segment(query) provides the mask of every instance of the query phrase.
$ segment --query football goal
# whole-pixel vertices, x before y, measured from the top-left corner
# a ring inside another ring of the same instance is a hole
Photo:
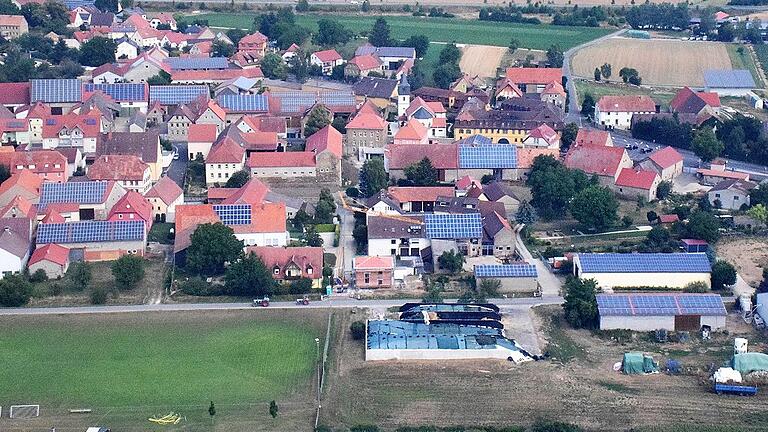
[[[40,414],[40,405],[10,405],[9,412],[10,418],[15,419],[21,419],[38,417]]]

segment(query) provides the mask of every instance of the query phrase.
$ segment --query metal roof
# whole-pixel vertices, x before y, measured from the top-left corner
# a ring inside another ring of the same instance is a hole
[[[223,57],[171,57],[166,60],[173,71],[174,70],[212,70],[229,69],[229,62],[227,58]]]
[[[60,244],[117,241],[138,241],[143,240],[145,233],[145,226],[144,221],[90,221],[85,221],[51,224],[42,224],[38,225],[37,244],[44,244],[53,243]]]
[[[241,112],[266,112],[269,108],[268,98],[263,95],[222,95],[217,98],[217,103],[226,110]]]
[[[482,221],[480,213],[468,213],[464,214],[428,214],[424,215],[424,221],[426,225],[426,233],[428,238],[433,239],[469,239],[482,237]]]
[[[67,203],[94,204],[103,202],[105,193],[110,182],[98,181],[84,181],[82,182],[50,183],[49,182],[43,183],[38,206],[38,209],[43,210],[48,204],[57,203]]]
[[[121,102],[147,102],[147,96],[145,84],[129,83],[108,83],[100,84],[86,83],[83,88],[87,92],[101,91],[111,97],[116,101]]]
[[[666,293],[664,294],[600,294],[596,296],[600,315],[605,316],[664,316],[687,315],[726,316],[726,310],[720,295],[716,294],[706,294]]]
[[[456,350],[467,349],[495,349],[501,346],[513,350],[520,350],[513,341],[505,338],[500,329],[479,326],[448,323],[429,324],[388,320],[370,320],[367,326],[367,349],[452,349]]]
[[[704,78],[706,87],[711,88],[755,88],[756,86],[750,70],[737,69],[733,70],[704,70]]]
[[[709,273],[711,269],[710,263],[705,253],[635,253],[629,254],[607,253],[578,254],[579,265],[583,273]]]
[[[504,265],[496,264],[474,265],[474,273],[475,277],[500,278],[535,278],[538,276],[536,266],[533,264],[512,264]]]
[[[78,79],[32,79],[31,84],[30,93],[32,102],[42,101],[48,103],[61,103],[82,102],[82,82]]]
[[[517,168],[517,147],[512,144],[459,144],[459,156],[458,160],[459,168],[468,169],[492,169]]]
[[[176,105],[189,103],[202,94],[209,94],[209,87],[205,85],[159,85],[157,86],[150,86],[149,95],[151,105],[159,101],[161,105]]]

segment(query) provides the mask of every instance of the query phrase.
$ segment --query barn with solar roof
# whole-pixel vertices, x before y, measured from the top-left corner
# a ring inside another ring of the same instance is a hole
[[[500,293],[526,292],[529,293],[536,292],[539,286],[537,279],[538,275],[535,265],[523,262],[511,264],[480,264],[474,266],[474,275],[478,283],[486,279],[494,279],[501,281]]]
[[[712,330],[725,329],[727,313],[721,295],[715,294],[671,293],[628,294],[600,294],[596,296],[600,320],[600,330],[624,329],[638,331],[651,331],[661,329],[671,331],[700,331],[705,325]]]
[[[594,253],[574,255],[574,274],[583,279],[595,279],[599,288],[630,287],[647,287],[677,289],[683,289],[689,284],[695,282],[701,282],[711,287],[711,268],[710,263],[705,253],[644,253],[628,254],[606,253],[602,254]]]

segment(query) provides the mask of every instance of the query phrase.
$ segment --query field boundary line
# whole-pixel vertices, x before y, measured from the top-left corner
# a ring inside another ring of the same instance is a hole
[[[319,383],[318,390],[318,401],[316,413],[315,424],[315,430],[318,426],[321,408],[322,390],[324,383],[325,372],[328,355],[329,344],[331,325],[333,313],[329,311],[328,320],[323,352],[322,363],[320,371]]]

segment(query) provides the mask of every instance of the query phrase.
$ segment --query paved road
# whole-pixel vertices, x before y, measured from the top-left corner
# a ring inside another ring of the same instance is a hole
[[[337,276],[341,275],[345,277],[352,274],[353,268],[353,261],[356,254],[356,244],[352,235],[354,228],[354,213],[342,208],[339,204],[339,209],[338,213],[341,215],[341,224],[340,239],[337,257]]]
[[[543,294],[545,298],[555,297],[559,295],[562,283],[547,267],[540,259],[534,258],[527,248],[518,231],[517,230],[515,242],[516,244],[516,249],[521,258],[535,265],[537,270],[538,278],[537,278]]]
[[[173,143],[174,150],[175,149],[180,157],[177,160],[173,160],[167,171],[166,175],[176,182],[183,190],[183,184],[188,162],[188,156],[187,143],[185,142]]]
[[[90,306],[39,308],[0,308],[0,315],[54,315],[143,312],[182,311],[233,310],[252,309],[257,310],[276,309],[311,309],[365,307],[372,308],[385,308],[401,305],[412,300],[357,300],[344,296],[334,296],[321,301],[315,301],[306,306],[297,305],[293,302],[274,302],[267,308],[253,308],[250,303],[203,303],[181,304],[134,305],[114,306]],[[545,296],[538,298],[497,299],[491,301],[501,307],[512,306],[529,306],[556,304],[560,304],[564,301],[562,297],[556,296]],[[451,302],[456,300],[447,300]]]

